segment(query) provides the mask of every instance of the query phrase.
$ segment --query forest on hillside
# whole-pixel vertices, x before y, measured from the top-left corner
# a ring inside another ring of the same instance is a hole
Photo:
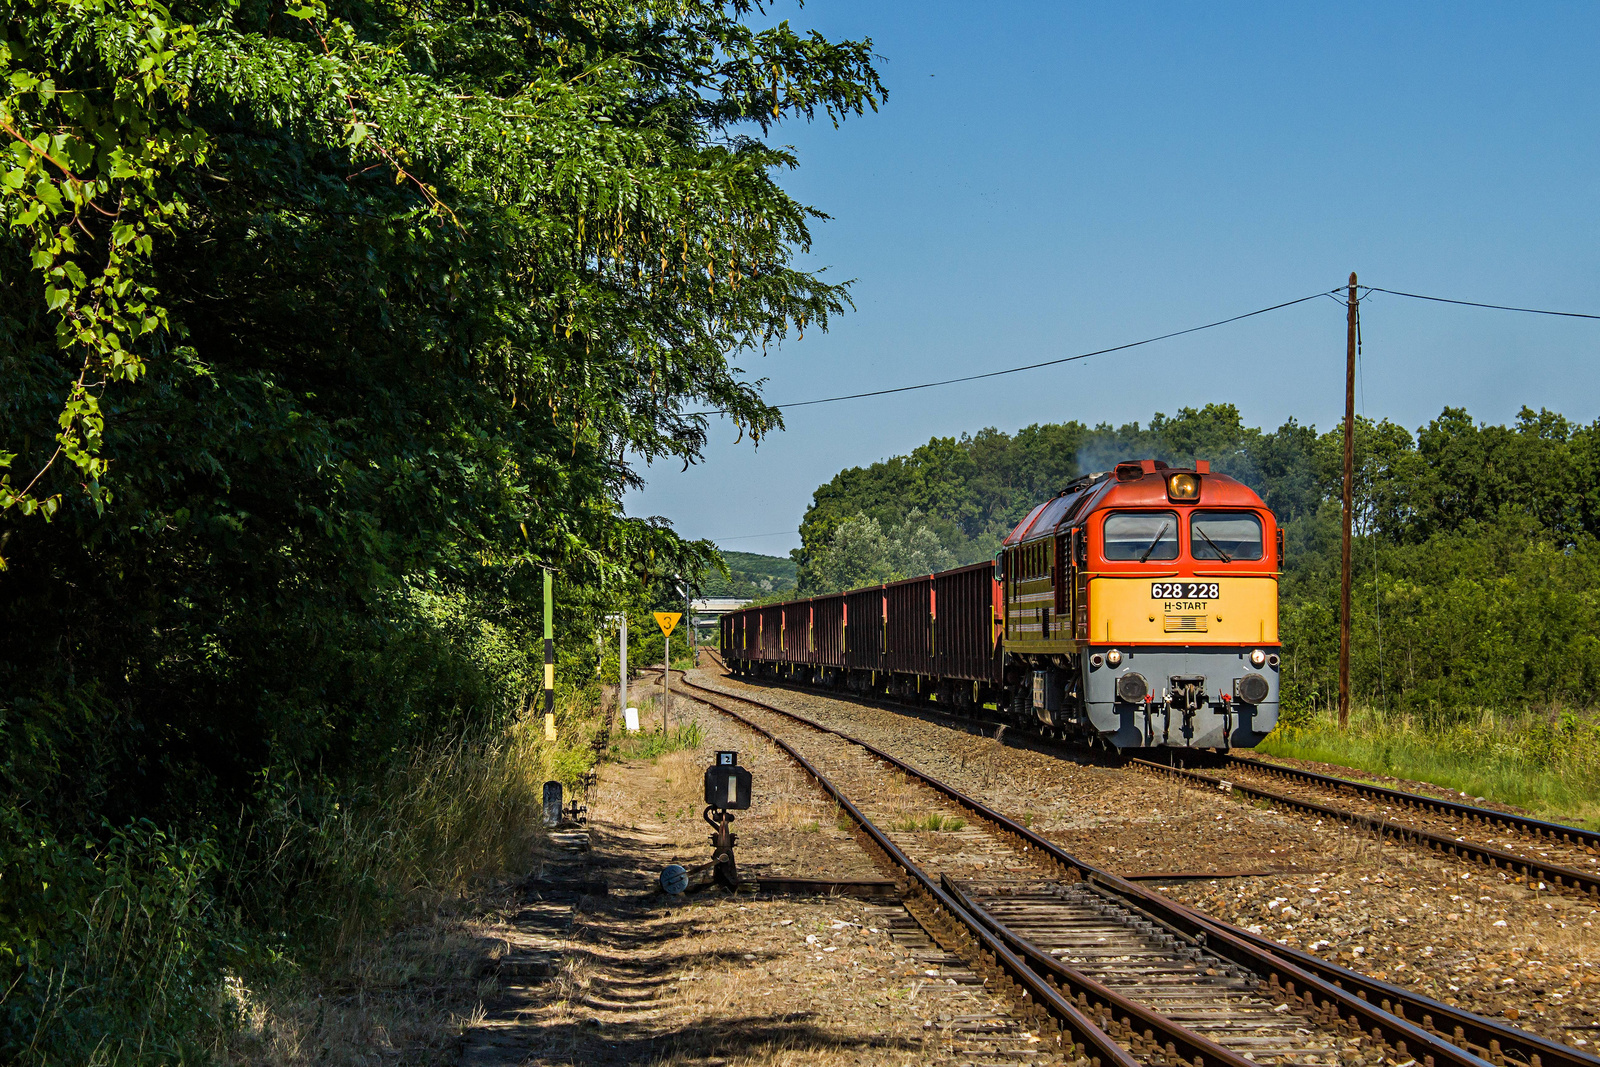
[[[797,586],[797,563],[791,558],[777,557],[755,553],[723,550],[720,554],[728,572],[725,577],[719,573],[708,573],[699,586],[700,595],[715,597],[764,598],[792,592]]]
[[[1600,702],[1600,424],[1575,424],[1559,414],[1524,408],[1513,426],[1479,424],[1461,409],[1448,408],[1414,433],[1388,420],[1357,419],[1352,679],[1356,700],[1374,707],[1458,718],[1489,708],[1589,710]],[[817,490],[801,525],[802,548],[796,551],[802,592],[827,591],[990,558],[1007,532],[1033,507],[1079,474],[1107,469],[1122,458],[1156,458],[1179,464],[1202,460],[1254,487],[1285,525],[1287,558],[1280,608],[1286,702],[1294,714],[1319,714],[1336,697],[1342,426],[1323,432],[1291,420],[1272,431],[1246,426],[1234,405],[1213,404],[1118,427],[1071,422],[934,439],[905,456],[841,472]]]

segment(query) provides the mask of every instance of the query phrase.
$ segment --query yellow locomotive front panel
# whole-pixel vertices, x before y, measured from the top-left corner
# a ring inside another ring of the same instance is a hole
[[[1186,576],[1175,574],[1139,578],[1089,576],[1087,637],[1097,644],[1163,645],[1199,642],[1226,645],[1278,645],[1278,581],[1276,576],[1229,577],[1208,575]]]

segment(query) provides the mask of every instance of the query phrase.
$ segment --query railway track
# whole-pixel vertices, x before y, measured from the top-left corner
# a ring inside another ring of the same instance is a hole
[[[1571,1048],[1385,984],[1214,920],[1073,857],[1012,819],[864,742],[782,708],[683,679],[681,690],[769,737],[813,776],[858,826],[865,842],[906,886],[909,906],[942,940],[1007,985],[1027,1014],[1062,1028],[1074,1045],[1122,1064],[1103,1042],[1146,1063],[1254,1064],[1445,1064],[1521,1063],[1536,1067],[1598,1067],[1600,1061]],[[944,833],[919,832],[903,817],[908,805],[927,819],[972,818],[972,827]],[[792,722],[805,726],[804,754],[777,733]],[[897,772],[898,785],[885,786],[885,765]]]
[[[1224,776],[1134,758],[1128,764],[1143,773],[1170,777],[1205,788],[1229,791],[1286,808],[1349,824],[1393,839],[1511,874],[1515,880],[1576,893],[1600,902],[1600,834],[1573,827],[1275,765],[1251,759],[1227,757]],[[1330,792],[1341,802],[1336,807],[1323,801]]]
[[[1223,775],[1130,758],[1126,765],[1147,774],[1168,776],[1205,789],[1224,790],[1377,833],[1389,839],[1511,874],[1516,881],[1600,900],[1600,832],[1282,766],[1236,756],[1222,756]],[[762,682],[805,694],[843,699],[950,723],[964,729],[1002,730],[1007,724],[941,711],[930,705],[911,705],[851,695],[838,696],[783,682]],[[1020,731],[1031,742],[1047,749],[1067,750],[1081,756],[1081,749],[1032,732]],[[1324,802],[1330,793],[1338,798],[1338,806]]]

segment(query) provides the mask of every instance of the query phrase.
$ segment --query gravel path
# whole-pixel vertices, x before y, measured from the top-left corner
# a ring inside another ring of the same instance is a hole
[[[705,740],[700,749],[604,764],[588,803],[593,852],[555,857],[519,915],[500,932],[510,950],[506,960],[549,960],[549,978],[535,962],[532,979],[503,964],[499,994],[467,1036],[464,1067],[657,1065],[664,1066],[893,1065],[1044,1064],[1057,1062],[1037,1036],[1010,1020],[1004,1000],[987,993],[963,964],[933,946],[898,903],[841,898],[732,896],[719,889],[676,899],[657,892],[656,878],[668,862],[696,865],[710,861],[709,829],[702,820],[702,774],[716,748],[734,749],[754,777],[756,803],[734,823],[741,874],[847,878],[883,878],[809,778],[768,742],[703,705],[675,696],[673,722],[698,721]],[[608,885],[604,896],[574,890],[599,881]]]

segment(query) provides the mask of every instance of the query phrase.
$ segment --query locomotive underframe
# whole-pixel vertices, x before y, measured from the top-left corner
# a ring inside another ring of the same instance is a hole
[[[1249,647],[1165,646],[1120,646],[1121,662],[1114,666],[1105,659],[1111,647],[1084,646],[1080,653],[1007,656],[1008,707],[1015,718],[1036,720],[1045,730],[1102,742],[1118,749],[1174,747],[1224,750],[1234,747],[1255,747],[1277,723],[1279,703],[1279,670],[1273,665],[1252,666]],[[1118,680],[1134,681],[1142,678],[1143,699],[1127,699],[1118,692]]]
[[[944,711],[975,712],[988,704],[1017,724],[1055,736],[1081,740],[1122,750],[1163,747],[1225,750],[1232,747],[1255,747],[1276,724],[1279,704],[1279,675],[1276,666],[1253,667],[1248,660],[1251,648],[1152,646],[1122,650],[1122,662],[1115,667],[1103,661],[1107,649],[1086,646],[1082,653],[1004,655],[1002,686],[983,679],[944,678],[912,673],[864,670],[790,662],[730,659],[727,665],[738,675],[781,680],[860,695],[882,697],[908,703],[930,702]],[[1133,673],[1144,677],[1150,699],[1132,702],[1118,697],[1117,680]],[[1268,696],[1254,702],[1240,698],[1240,689],[1251,675],[1264,681]]]

